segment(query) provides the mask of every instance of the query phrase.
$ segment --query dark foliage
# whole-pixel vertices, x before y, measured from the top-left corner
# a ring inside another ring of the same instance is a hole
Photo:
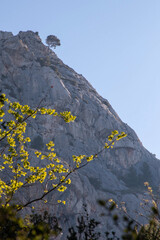
[[[69,235],[67,237],[68,240],[83,240],[98,240],[100,236],[100,232],[98,232],[96,231],[96,227],[101,223],[92,218],[89,218],[89,215],[87,211],[87,207],[84,203],[83,207],[84,209],[84,215],[82,216],[78,216],[77,221],[76,229],[75,231],[74,227],[69,228]]]
[[[61,228],[59,228],[57,219],[55,217],[51,217],[46,211],[42,217],[41,215],[33,214],[27,219],[21,219],[23,218],[17,216],[16,208],[15,206],[11,206],[9,207],[1,207],[0,210],[0,240],[48,240],[51,235],[56,236],[61,232]]]
[[[60,42],[60,41],[57,37],[53,35],[49,35],[48,37],[47,35],[46,44],[48,44],[49,47],[53,47],[56,48],[56,47],[61,45]]]

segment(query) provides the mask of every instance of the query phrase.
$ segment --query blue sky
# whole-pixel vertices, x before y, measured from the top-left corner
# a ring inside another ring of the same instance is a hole
[[[11,31],[16,34],[20,31],[30,30],[37,31],[44,42],[46,37],[51,34],[56,35],[61,41],[61,46],[54,51],[64,62],[86,78],[101,95],[109,101],[122,120],[134,129],[145,147],[160,158],[160,143],[159,139],[160,133],[160,93],[160,23],[160,0],[57,0],[17,0],[13,1],[9,0],[0,0],[0,7],[1,11],[0,18],[0,30]]]

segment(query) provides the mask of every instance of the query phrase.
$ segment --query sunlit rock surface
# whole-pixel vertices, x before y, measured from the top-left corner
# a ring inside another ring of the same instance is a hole
[[[119,202],[126,201],[133,214],[133,209],[139,209],[139,204],[144,192],[143,182],[148,181],[154,188],[158,187],[160,180],[160,164],[153,154],[149,153],[143,146],[136,134],[128,125],[121,120],[108,101],[100,96],[87,80],[81,75],[76,73],[73,69],[64,64],[53,51],[43,44],[38,34],[31,31],[21,32],[14,37],[12,33],[4,32],[0,32],[0,89],[12,100],[35,107],[43,99],[43,106],[56,108],[57,111],[69,110],[77,117],[74,123],[65,124],[63,120],[52,116],[36,118],[36,121],[28,121],[29,126],[28,133],[32,140],[30,148],[33,152],[36,149],[41,150],[45,150],[45,145],[48,141],[53,140],[57,154],[62,159],[71,163],[73,154],[77,155],[82,154],[94,154],[102,148],[108,135],[115,129],[126,132],[128,136],[115,144],[114,148],[105,151],[86,167],[78,171],[72,175],[72,184],[68,189],[61,197],[67,201],[66,206],[58,206],[54,204],[60,196],[55,193],[49,195],[50,204],[46,205],[47,210],[58,215],[61,221],[67,219],[75,217],[77,213],[81,213],[83,204],[87,204],[88,208],[88,212],[94,216],[98,216],[101,211],[99,207],[96,203],[97,199],[104,199],[113,198]],[[28,189],[29,192],[21,194],[21,200],[24,202],[40,194],[39,188],[35,187],[32,191]],[[39,207],[43,212],[44,206],[39,202]],[[42,164],[40,160],[37,164]]]

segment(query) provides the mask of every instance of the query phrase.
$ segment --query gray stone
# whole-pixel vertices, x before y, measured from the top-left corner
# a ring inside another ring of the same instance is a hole
[[[0,31],[0,40],[4,40],[12,37],[14,35],[10,32],[2,31]]]
[[[143,182],[149,179],[152,186],[156,189],[160,183],[160,164],[159,160],[145,149],[133,129],[123,122],[106,99],[102,98],[85,78],[66,65],[57,57],[55,53],[42,43],[40,37],[33,31],[21,32],[14,37],[12,33],[0,32],[0,87],[5,94],[13,100],[19,101],[32,107],[36,107],[43,98],[43,106],[56,108],[59,111],[69,110],[77,117],[74,123],[65,124],[61,119],[50,116],[46,117],[40,117],[35,121],[31,121],[28,135],[33,139],[31,150],[45,148],[45,144],[50,140],[55,141],[55,148],[57,153],[60,158],[71,163],[73,154],[77,155],[82,154],[93,154],[99,151],[104,145],[107,136],[114,130],[127,132],[128,136],[115,144],[114,148],[105,151],[86,167],[78,171],[72,175],[72,184],[62,197],[66,199],[67,203],[65,207],[48,204],[48,210],[53,213],[59,214],[59,218],[62,220],[65,213],[67,217],[75,215],[81,211],[83,203],[87,203],[90,214],[97,215],[101,212],[100,208],[96,202],[99,199],[107,199],[111,197],[118,201],[127,201],[130,209],[137,208],[144,194]],[[31,191],[29,188],[29,193],[23,193],[24,201],[28,198],[32,199],[40,194],[40,187],[36,187]],[[58,195],[54,194],[49,195],[50,203],[54,202]],[[39,161],[37,164],[43,164]],[[135,215],[132,210],[131,214]]]

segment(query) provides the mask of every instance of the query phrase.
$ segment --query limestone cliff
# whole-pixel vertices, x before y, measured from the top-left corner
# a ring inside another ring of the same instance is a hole
[[[68,202],[64,209],[49,205],[49,210],[53,212],[64,213],[69,215],[73,215],[81,211],[83,203],[88,204],[88,211],[95,214],[97,210],[96,200],[100,198],[105,199],[112,197],[120,201],[127,201],[133,209],[139,207],[139,200],[144,193],[143,182],[148,180],[154,188],[160,184],[160,162],[150,153],[145,149],[134,131],[126,124],[122,121],[106,99],[102,98],[85,78],[63,63],[49,47],[45,46],[42,42],[38,34],[31,31],[21,32],[14,37],[12,33],[4,32],[0,32],[0,89],[13,100],[17,100],[24,104],[35,107],[45,95],[43,106],[56,108],[58,111],[69,110],[77,117],[75,123],[63,124],[61,119],[49,117],[47,118],[40,118],[33,122],[29,122],[30,126],[28,134],[33,139],[29,149],[45,149],[45,144],[50,140],[54,140],[56,151],[58,156],[70,162],[73,154],[92,154],[97,152],[104,144],[106,137],[113,130],[125,131],[129,136],[116,143],[114,148],[104,152],[99,156],[97,160],[90,163],[87,167],[82,169],[72,176],[73,183],[63,196]],[[53,193],[49,198],[54,202],[55,197]],[[34,194],[39,194],[36,190]],[[31,198],[33,193],[28,196]]]

